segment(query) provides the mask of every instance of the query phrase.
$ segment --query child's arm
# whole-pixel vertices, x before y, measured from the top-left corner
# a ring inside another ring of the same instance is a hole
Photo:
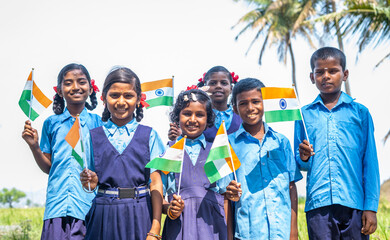
[[[370,235],[370,234],[374,233],[377,227],[377,221],[376,212],[370,211],[363,211],[362,220],[362,224],[363,226],[360,232],[366,235]]]
[[[150,191],[152,203],[153,215],[152,226],[150,230],[150,233],[160,235],[161,223],[162,206],[163,200],[163,190],[160,172],[158,171],[154,171],[150,176],[151,181],[150,186]],[[146,239],[154,240],[157,238],[150,236],[149,235]]]
[[[173,141],[177,139],[177,137],[181,135],[181,130],[177,124],[175,123],[170,123],[170,128],[168,134],[168,136],[169,140]]]
[[[297,191],[295,182],[290,182],[289,187],[290,191],[291,211],[291,224],[290,235],[290,239],[298,239],[298,229],[297,224],[298,206],[298,202]]]
[[[39,139],[38,133],[36,129],[32,128],[31,123],[28,119],[24,126],[24,130],[22,134],[22,137],[26,142],[29,146],[33,154],[35,160],[41,170],[45,173],[49,174],[51,166],[51,154],[45,153],[42,152],[38,143]]]
[[[231,204],[228,198],[224,194],[224,207],[225,215],[227,226],[227,232],[228,240],[233,240],[234,232],[233,226],[232,211]]]
[[[98,182],[98,177],[96,173],[88,169],[88,172],[86,168],[80,173],[80,180],[82,184],[82,185],[85,189],[89,189],[90,186],[91,190],[91,191],[95,190],[97,186]],[[90,184],[90,185],[88,184],[89,182]]]

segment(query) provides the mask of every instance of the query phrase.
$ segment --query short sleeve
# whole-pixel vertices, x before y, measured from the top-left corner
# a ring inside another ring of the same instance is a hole
[[[46,119],[43,125],[42,130],[40,145],[41,151],[45,153],[52,154],[52,149],[51,142],[52,144],[51,128],[51,126],[52,128],[50,119]]]

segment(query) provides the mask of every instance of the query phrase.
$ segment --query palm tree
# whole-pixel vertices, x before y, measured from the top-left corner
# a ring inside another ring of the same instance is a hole
[[[254,43],[262,37],[264,37],[263,40],[261,49],[260,49],[258,62],[261,66],[263,55],[267,46],[272,46],[277,45],[277,50],[279,61],[283,61],[286,65],[288,54],[291,58],[292,76],[292,83],[297,87],[296,78],[296,72],[295,61],[292,43],[297,34],[300,34],[306,38],[310,46],[314,49],[314,45],[311,39],[311,35],[313,32],[313,25],[307,22],[301,21],[302,16],[306,16],[311,15],[314,11],[307,2],[312,0],[303,0],[299,1],[293,0],[246,0],[246,3],[253,4],[257,7],[243,16],[236,25],[244,23],[246,24],[242,30],[236,35],[236,40],[245,32],[254,29],[256,34],[249,47],[246,53],[248,53]],[[299,21],[298,25],[294,24]]]

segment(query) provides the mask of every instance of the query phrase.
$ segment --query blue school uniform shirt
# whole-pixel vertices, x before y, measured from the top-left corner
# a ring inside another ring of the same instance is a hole
[[[289,141],[285,136],[276,132],[265,123],[264,124],[265,133],[262,141],[258,140],[245,130],[242,124],[237,131],[229,135],[229,141],[237,156],[241,162],[241,166],[236,172],[237,178],[237,182],[241,183],[242,195],[240,199],[235,205],[235,212],[236,222],[235,237],[239,239],[289,239],[290,234],[291,214],[291,205],[289,187],[290,182],[294,182],[299,181],[302,177],[295,162]],[[233,174],[231,174],[221,180],[219,184],[226,192],[226,187],[233,178]]]
[[[70,216],[79,219],[84,220],[85,216],[90,208],[92,199],[95,197],[95,193],[86,193],[82,188],[79,175],[82,170],[81,166],[71,155],[72,151],[72,147],[65,141],[65,137],[75,122],[75,118],[70,115],[69,111],[66,109],[61,115],[53,115],[46,119],[43,125],[40,146],[42,152],[51,154],[51,166],[49,174],[46,198],[46,205],[44,215],[44,220],[61,217]],[[95,114],[88,113],[86,107],[79,115],[84,144],[86,160],[89,168],[94,170],[92,158],[92,152],[90,148],[90,142],[89,130],[102,125],[101,117]]]
[[[206,141],[204,135],[202,134],[197,138],[192,140],[187,138],[186,141],[185,150],[186,152],[189,156],[194,167],[196,163],[201,149],[205,149],[206,145]],[[161,175],[162,179],[164,195],[167,194],[171,194],[177,192],[176,186],[175,175],[174,173],[170,173],[167,175],[163,173]],[[213,190],[217,192],[221,191],[219,187],[214,187],[209,189]],[[178,141],[182,139],[184,137],[180,136],[179,136],[177,140]]]
[[[303,162],[299,155],[299,144],[306,138],[302,121],[295,121],[295,150],[296,160],[301,169],[308,171],[307,178],[307,191],[305,211],[309,211],[317,208],[334,204],[338,204],[355,209],[377,211],[379,199],[380,183],[378,163],[374,135],[374,128],[371,116],[367,108],[356,102],[348,95],[342,92],[337,104],[330,111],[324,104],[320,95],[310,104],[303,107],[302,112],[310,142],[313,146],[315,155],[310,157],[308,162]]]
[[[130,122],[120,127],[115,124],[110,120],[103,124],[103,129],[107,137],[110,142],[120,154],[123,152],[131,141],[137,128],[139,124],[134,117]],[[152,160],[160,155],[165,150],[165,146],[156,131],[152,128],[149,138],[150,161]],[[151,173],[155,171],[155,169],[151,169]]]
[[[227,110],[223,111],[219,111],[213,108],[213,110],[215,114],[216,115],[214,124],[217,129],[219,129],[219,128],[222,123],[222,121],[225,121],[225,125],[226,129],[229,129],[233,118],[233,110],[231,106],[229,105]]]

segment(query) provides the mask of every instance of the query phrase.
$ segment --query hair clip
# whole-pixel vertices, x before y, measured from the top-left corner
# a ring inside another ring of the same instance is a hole
[[[186,91],[194,89],[198,89],[199,88],[195,85],[190,85],[192,86],[188,86],[186,90]]]
[[[150,106],[145,100],[146,100],[146,94],[142,93],[141,95],[140,104],[142,108],[145,107],[146,107],[146,108]]]
[[[234,84],[238,82],[239,77],[237,74],[236,76],[234,72],[229,73],[231,74],[232,78],[232,83],[234,83]]]
[[[189,98],[187,94],[183,96],[183,101],[185,101],[185,102],[189,101]]]
[[[56,93],[58,93],[57,90],[57,86],[54,86],[53,88]]]
[[[198,89],[203,91],[209,95],[209,96],[213,94],[207,91],[210,89],[210,86],[208,86],[204,85],[206,86],[200,87]]]
[[[197,98],[195,93],[191,93],[191,97],[193,101],[197,101]]]
[[[95,80],[93,79],[91,79],[91,85],[93,89],[93,90],[96,92],[94,93],[99,92],[99,90],[95,83]]]
[[[103,96],[102,94],[100,98],[101,100],[102,101],[104,102]]]

